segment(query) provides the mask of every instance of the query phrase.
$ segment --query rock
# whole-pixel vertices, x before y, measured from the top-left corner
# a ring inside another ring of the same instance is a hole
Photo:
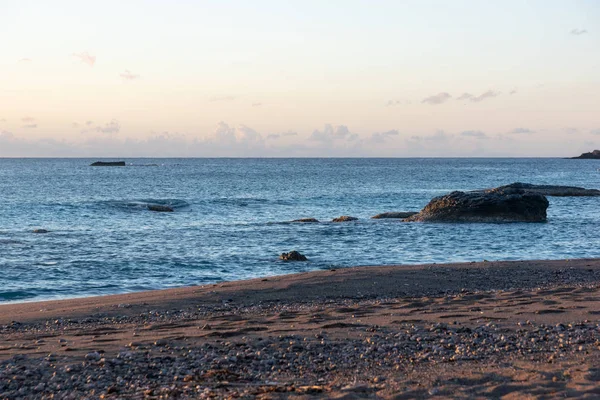
[[[350,216],[341,216],[337,218],[335,218],[331,221],[334,222],[343,222],[354,221],[358,220],[358,218]]]
[[[432,199],[426,207],[419,213],[404,220],[410,222],[484,222],[488,223],[503,222],[545,222],[547,217],[546,212],[549,202],[543,195],[531,193],[525,193],[521,190],[509,188],[490,192],[464,192],[456,191],[449,194]]]
[[[34,229],[33,232],[34,233],[42,234],[50,232],[48,230],[44,229]]]
[[[98,161],[91,164],[89,165],[92,166],[126,166],[126,164],[124,161],[106,162],[102,161]]]
[[[171,207],[164,205],[152,204],[150,204],[147,206],[148,210],[156,212],[174,212],[174,209]]]
[[[418,212],[383,212],[385,213],[378,214],[370,218],[375,219],[401,219],[410,217],[416,214],[418,214]]]
[[[570,159],[600,159],[600,150],[594,150],[591,152],[583,153],[579,156],[575,157],[571,157]]]
[[[290,222],[294,223],[319,223],[320,221],[314,218],[301,218],[303,219],[297,219]]]
[[[568,196],[600,196],[600,190],[594,189],[587,189],[579,187],[567,186],[545,185],[536,185],[518,182],[507,185],[498,187],[498,188],[485,190],[488,192],[492,192],[503,191],[507,189],[514,189],[521,190],[526,193],[540,194],[546,196],[559,196],[563,197]]]
[[[295,250],[288,253],[282,253],[279,258],[284,261],[307,261],[307,258],[303,255],[297,251],[296,252]]]

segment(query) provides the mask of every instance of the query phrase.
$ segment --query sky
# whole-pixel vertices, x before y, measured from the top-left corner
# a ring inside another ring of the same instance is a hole
[[[362,1],[226,1],[56,1],[0,0],[0,157],[436,157],[571,156],[600,147],[600,1],[567,0],[439,1],[428,0]]]

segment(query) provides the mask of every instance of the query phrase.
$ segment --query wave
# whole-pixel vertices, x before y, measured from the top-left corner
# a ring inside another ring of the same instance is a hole
[[[190,204],[183,200],[177,199],[141,199],[139,200],[109,200],[100,202],[102,205],[127,211],[146,211],[152,206],[165,206],[177,210],[188,208]]]
[[[284,205],[292,205],[292,202],[284,200],[272,200],[264,198],[242,197],[237,197],[233,198],[218,198],[205,201],[210,204],[214,204],[226,206],[242,207],[246,207],[257,206],[265,204]]]

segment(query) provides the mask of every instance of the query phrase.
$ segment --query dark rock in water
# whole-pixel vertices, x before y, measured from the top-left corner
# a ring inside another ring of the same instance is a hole
[[[48,230],[44,229],[34,229],[33,232],[34,233],[42,234],[50,232]]]
[[[301,219],[297,219],[290,222],[294,223],[319,223],[319,220],[318,220],[314,218],[303,218]]]
[[[410,222],[414,221],[421,222],[483,222],[487,223],[506,222],[545,222],[547,217],[546,212],[549,202],[542,194],[526,193],[518,189],[508,188],[491,192],[462,192],[456,191],[449,194],[432,199],[426,207],[419,213],[404,220]]]
[[[594,150],[591,152],[583,153],[579,156],[575,157],[571,157],[571,159],[600,159],[600,150]]]
[[[156,212],[174,212],[174,209],[168,206],[155,204],[150,204],[147,206],[148,210]]]
[[[296,252],[295,250],[288,253],[282,253],[279,258],[284,261],[307,261],[307,258],[303,255],[297,251]]]
[[[337,218],[335,218],[331,221],[334,222],[343,222],[354,221],[358,220],[358,218],[350,216],[341,216]]]
[[[486,190],[486,192],[491,192],[502,191],[508,189],[514,189],[521,190],[525,193],[530,193],[539,194],[547,196],[559,196],[563,197],[568,196],[600,196],[600,190],[594,189],[587,189],[578,187],[566,186],[544,185],[537,185],[518,182],[492,189]]]
[[[416,214],[418,214],[418,212],[387,212],[379,214],[378,214],[370,218],[375,219],[401,219],[410,217]]]
[[[98,161],[91,164],[89,165],[92,166],[126,166],[126,164],[124,161],[106,162],[102,161]]]

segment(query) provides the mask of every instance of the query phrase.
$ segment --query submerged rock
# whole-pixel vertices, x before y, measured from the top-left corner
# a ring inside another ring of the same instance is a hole
[[[600,159],[600,150],[594,150],[591,152],[582,153],[580,156],[575,157],[571,157],[571,159]]]
[[[484,222],[488,223],[503,222],[545,222],[547,217],[546,212],[549,202],[542,194],[528,193],[518,189],[508,188],[487,192],[464,192],[456,191],[449,194],[432,199],[426,207],[419,213],[404,220],[410,222]]]
[[[331,221],[334,222],[343,222],[354,221],[358,220],[358,218],[350,216],[341,216],[337,218],[335,218]]]
[[[518,182],[492,189],[485,190],[487,192],[493,192],[502,191],[508,189],[514,189],[521,190],[525,193],[530,193],[539,194],[547,196],[600,196],[600,190],[569,186],[545,185],[536,185]]]
[[[156,212],[174,212],[174,209],[171,207],[164,205],[152,204],[150,204],[147,206],[148,210]]]
[[[284,261],[307,261],[307,257],[296,251],[295,250],[287,253],[282,253],[279,258]]]
[[[301,218],[303,219],[297,219],[290,222],[294,223],[319,223],[320,221],[314,218]]]
[[[41,234],[48,233],[49,231],[45,229],[35,229],[34,228],[33,233]]]
[[[386,212],[384,213],[378,214],[370,218],[375,219],[401,219],[410,217],[414,215],[418,214],[418,212]]]
[[[123,161],[106,162],[102,161],[98,161],[91,164],[89,165],[92,166],[126,166],[126,163]]]

